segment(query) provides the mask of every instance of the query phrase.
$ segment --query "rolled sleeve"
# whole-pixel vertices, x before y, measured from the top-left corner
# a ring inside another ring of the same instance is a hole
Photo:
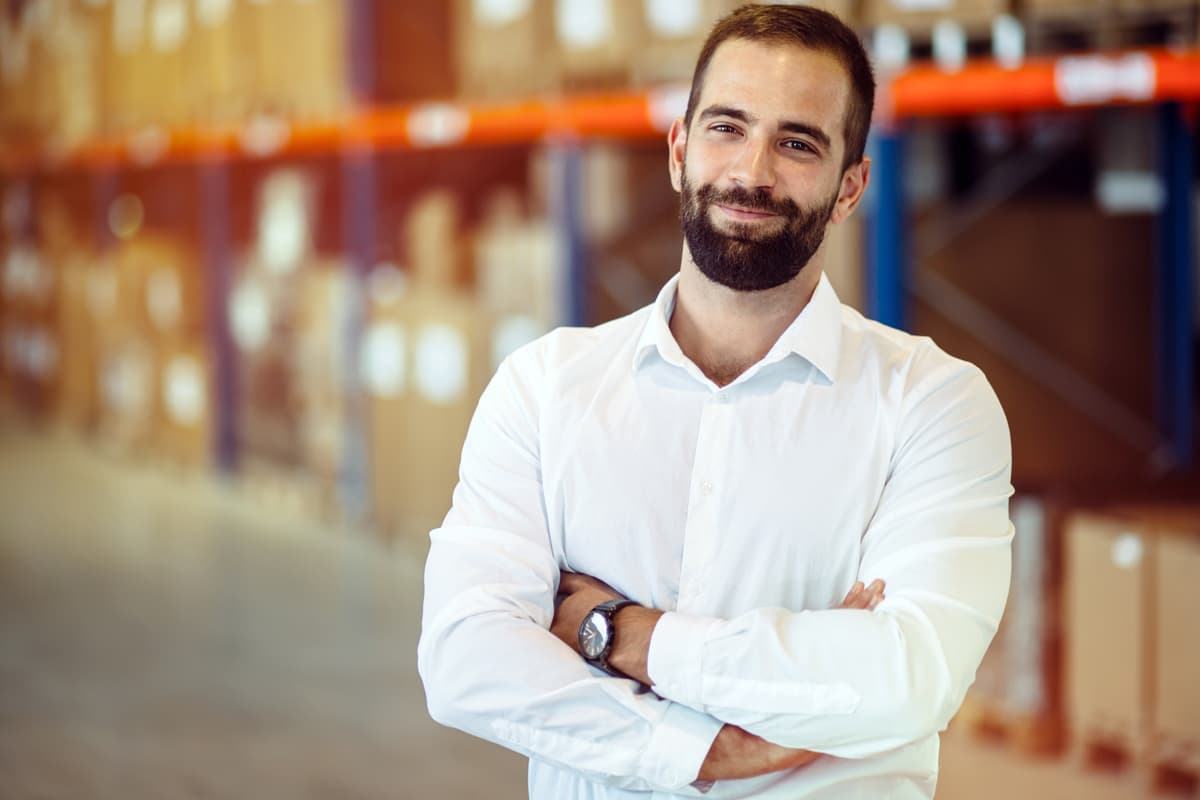
[[[654,628],[648,653],[647,669],[655,692],[661,696],[694,708],[699,708],[702,702],[703,686],[702,660],[704,655],[704,644],[711,632],[721,621],[716,619],[674,612],[662,614]]]
[[[710,716],[703,714],[679,704],[673,703],[668,708],[662,719],[655,728],[646,750],[641,772],[650,782],[659,784],[673,791],[677,791],[695,782],[704,761],[723,723]]]

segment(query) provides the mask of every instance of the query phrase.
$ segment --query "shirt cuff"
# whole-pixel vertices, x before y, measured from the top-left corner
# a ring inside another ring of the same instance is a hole
[[[660,617],[652,633],[647,658],[647,670],[653,690],[660,696],[702,711],[702,660],[703,646],[711,630],[720,620],[668,611]]]
[[[654,730],[644,756],[644,776],[653,783],[672,791],[677,791],[696,781],[703,763],[723,723],[709,716],[675,703],[670,703]]]

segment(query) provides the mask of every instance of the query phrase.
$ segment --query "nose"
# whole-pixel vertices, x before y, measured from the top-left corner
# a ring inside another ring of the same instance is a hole
[[[728,170],[728,177],[734,182],[749,190],[772,189],[775,184],[775,174],[773,156],[770,142],[762,137],[748,136]]]

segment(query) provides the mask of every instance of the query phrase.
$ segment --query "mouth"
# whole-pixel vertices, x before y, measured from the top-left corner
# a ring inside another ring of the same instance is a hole
[[[731,219],[741,222],[749,222],[772,219],[779,216],[773,213],[757,210],[749,209],[733,205],[715,204],[725,215]]]

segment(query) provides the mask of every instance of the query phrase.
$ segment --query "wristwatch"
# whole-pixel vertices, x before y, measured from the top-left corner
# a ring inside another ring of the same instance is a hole
[[[637,605],[634,601],[623,598],[617,598],[597,604],[584,618],[578,631],[578,644],[585,660],[590,664],[616,677],[628,677],[609,665],[608,659],[613,649],[615,634],[614,618],[618,610],[628,606]]]

